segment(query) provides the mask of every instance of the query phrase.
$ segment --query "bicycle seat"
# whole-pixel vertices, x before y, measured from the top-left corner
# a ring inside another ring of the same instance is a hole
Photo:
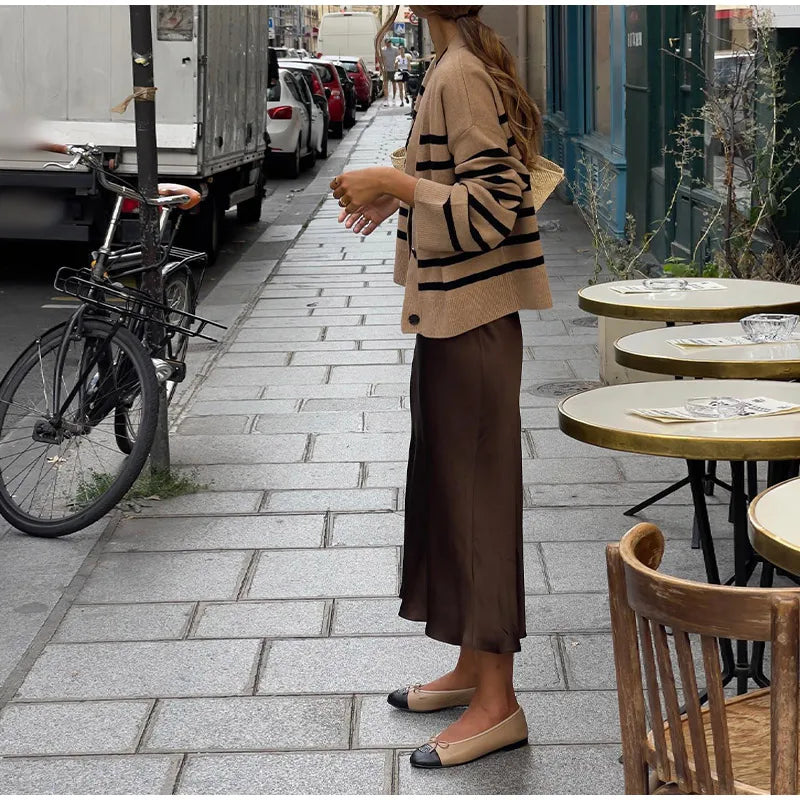
[[[158,183],[158,193],[161,197],[180,195],[186,195],[190,198],[189,201],[178,206],[182,210],[188,210],[194,207],[200,203],[202,199],[200,192],[187,186],[178,184],[168,183]]]

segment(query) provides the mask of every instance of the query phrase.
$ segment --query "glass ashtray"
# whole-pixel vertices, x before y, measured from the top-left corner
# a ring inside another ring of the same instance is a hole
[[[744,408],[745,402],[734,397],[720,396],[711,396],[713,397],[692,398],[687,400],[684,405],[685,410],[695,416],[720,419],[733,417],[740,415]]]
[[[760,313],[748,316],[739,321],[748,338],[755,342],[781,341],[787,339],[794,331],[798,323],[799,315],[789,314]]]
[[[687,280],[680,278],[654,278],[650,279],[646,279],[642,282],[645,288],[653,290],[683,290],[687,288],[688,284]]]

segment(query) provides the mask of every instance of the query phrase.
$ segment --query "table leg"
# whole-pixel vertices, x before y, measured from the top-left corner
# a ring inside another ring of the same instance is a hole
[[[689,477],[682,479],[633,507],[625,511],[624,515],[629,516],[633,516],[640,512],[640,511],[666,497],[690,483]]]
[[[752,557],[752,549],[749,542],[747,528],[747,498],[745,490],[744,471],[744,463],[740,461],[731,462],[732,486],[732,502],[734,537],[734,557],[735,567],[734,582],[736,586],[746,586],[748,578],[753,573],[750,564]],[[747,693],[749,678],[751,674],[751,664],[749,658],[747,641],[736,641],[736,664],[737,694]]]

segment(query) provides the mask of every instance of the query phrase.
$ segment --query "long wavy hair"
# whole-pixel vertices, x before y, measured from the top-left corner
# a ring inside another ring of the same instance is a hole
[[[534,163],[538,154],[538,138],[541,128],[541,115],[539,109],[518,78],[514,57],[500,38],[491,28],[481,21],[478,15],[483,6],[454,6],[413,6],[423,16],[437,15],[445,19],[454,20],[468,48],[483,64],[496,85],[509,120],[509,127],[522,155],[523,164]],[[399,11],[398,5],[383,25],[376,38],[376,63],[383,69],[380,48],[385,36],[389,35]]]

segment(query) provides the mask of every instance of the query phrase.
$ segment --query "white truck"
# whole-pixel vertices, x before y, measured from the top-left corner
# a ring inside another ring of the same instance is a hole
[[[373,73],[377,71],[375,56],[375,42],[380,26],[377,16],[371,12],[362,12],[342,11],[324,14],[319,24],[318,49],[324,56],[336,58],[343,57],[354,57],[363,59],[368,69]]]
[[[266,178],[268,53],[268,9],[264,6],[205,5],[152,7],[159,179],[197,187],[206,197],[197,216],[186,220],[192,247],[206,250],[213,260],[219,248],[222,215],[235,205],[240,222],[253,222],[259,219]],[[111,110],[132,93],[129,6],[0,6],[0,112],[31,121],[37,139],[57,143],[98,145],[117,174],[136,180],[134,103],[121,114]],[[38,239],[93,241],[107,223],[110,200],[88,172],[43,171],[40,165],[50,157],[6,149],[0,143],[0,238],[31,238],[30,222],[13,213],[13,208],[46,208],[35,234]]]

